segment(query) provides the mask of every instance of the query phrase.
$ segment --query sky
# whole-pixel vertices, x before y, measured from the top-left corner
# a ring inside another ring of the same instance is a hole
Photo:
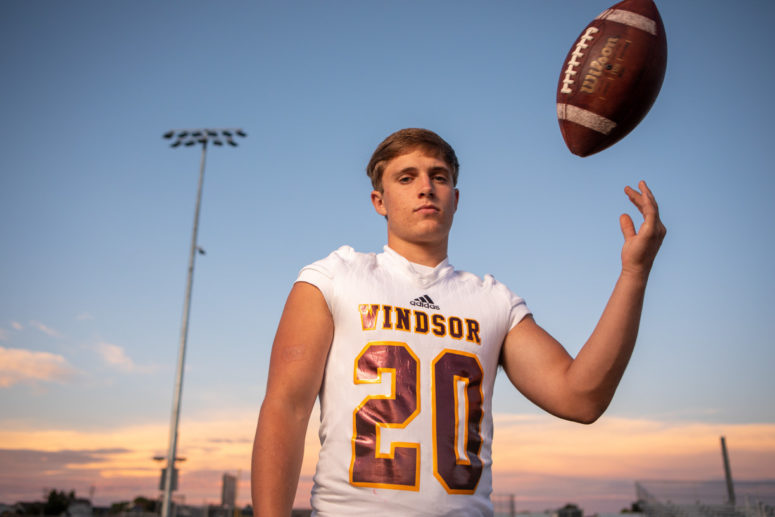
[[[159,465],[152,458],[166,453],[200,155],[199,148],[171,148],[161,135],[169,129],[241,127],[247,134],[238,147],[208,148],[198,243],[207,253],[196,258],[180,430],[181,498],[190,504],[219,503],[222,473],[239,475],[239,502],[248,503],[250,453],[258,410],[264,395],[270,347],[285,298],[300,268],[346,243],[361,251],[380,251],[386,240],[385,222],[370,206],[365,164],[382,138],[402,127],[430,127],[454,146],[461,162],[460,203],[451,236],[449,259],[456,268],[494,276],[526,299],[538,322],[575,354],[591,332],[618,275],[622,238],[617,218],[624,212],[637,216],[622,190],[644,178],[655,193],[668,234],[652,271],[636,351],[607,414],[588,427],[544,415],[499,375],[495,388],[494,496],[514,495],[518,510],[540,511],[576,501],[587,513],[617,511],[636,500],[634,482],[709,481],[723,479],[719,437],[726,436],[733,476],[739,483],[775,479],[774,321],[773,310],[775,235],[770,201],[775,185],[771,156],[775,104],[772,100],[775,3],[768,0],[657,1],[667,31],[668,63],[662,91],[647,117],[631,134],[611,148],[583,160],[566,150],[556,119],[555,98],[563,60],[585,25],[610,4],[608,0],[259,2],[43,1],[6,0],[0,4],[0,401],[0,503],[39,499],[47,489],[72,489],[100,504],[158,494]],[[306,507],[317,450],[317,410],[312,416],[296,504]]]

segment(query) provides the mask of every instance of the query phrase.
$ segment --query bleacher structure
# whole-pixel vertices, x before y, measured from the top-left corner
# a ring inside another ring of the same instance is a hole
[[[775,517],[775,482],[770,481],[760,482],[735,482],[735,492],[728,492],[725,488],[723,480],[698,482],[684,481],[658,481],[636,482],[635,487],[638,501],[644,514],[648,517]]]

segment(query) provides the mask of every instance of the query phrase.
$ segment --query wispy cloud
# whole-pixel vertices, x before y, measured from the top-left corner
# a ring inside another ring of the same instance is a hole
[[[46,352],[30,351],[31,350],[0,347],[0,387],[10,387],[17,383],[58,382],[63,383],[72,379],[78,371],[71,366],[63,356]]]
[[[91,449],[75,450],[71,449],[51,450],[29,449],[0,449],[0,490],[4,502],[12,502],[22,500],[34,500],[40,498],[40,491],[33,488],[37,485],[74,489],[79,496],[85,496],[98,484],[97,495],[105,499],[105,503],[128,499],[142,493],[153,494],[153,483],[138,483],[129,476],[122,476],[119,487],[106,478],[104,472],[110,472],[105,466],[120,461],[132,451],[122,448],[112,449]],[[146,471],[146,476],[150,476],[151,466]]]
[[[77,315],[76,318],[78,321],[93,320],[94,318],[95,317],[91,314],[87,312],[82,312]]]
[[[496,414],[495,419],[495,436],[493,444],[494,489],[496,493],[511,493],[519,486],[518,506],[535,510],[547,509],[550,502],[560,503],[563,497],[588,509],[599,508],[614,512],[635,499],[633,481],[668,480],[672,483],[724,478],[719,436],[726,436],[736,480],[772,479],[772,466],[775,462],[775,424],[690,422],[684,421],[622,418],[605,416],[593,425],[585,426],[560,420],[548,415],[528,415]]]
[[[747,479],[772,477],[771,465],[775,463],[775,424],[744,424],[666,421],[604,417],[592,426],[583,426],[559,420],[550,416],[538,415],[517,418],[513,415],[496,415],[494,451],[498,458],[497,470],[546,474],[569,472],[581,472],[593,477],[655,478],[659,479],[692,480],[704,477],[710,472],[722,476],[720,436],[725,435],[737,461],[744,465]]]
[[[30,321],[30,325],[36,328],[40,331],[52,337],[58,338],[62,337],[61,333],[53,329],[38,321],[32,320],[34,321]]]
[[[23,472],[38,473],[41,467],[47,472],[62,471],[81,465],[92,465],[107,462],[118,455],[124,454],[131,451],[125,448],[112,448],[108,449],[65,450],[51,451],[28,449],[0,449],[0,464],[2,464],[17,475]]]
[[[39,424],[29,427],[18,425],[4,426],[0,420],[0,495],[11,500],[39,498],[40,486],[73,488],[79,494],[86,494],[91,486],[96,486],[97,499],[101,504],[133,498],[138,495],[153,496],[157,490],[162,462],[153,462],[152,457],[166,454],[169,425],[166,420],[147,424],[107,429],[64,429],[58,426],[43,430]],[[190,500],[219,501],[220,485],[223,472],[241,472],[240,497],[243,505],[249,497],[249,477],[251,448],[256,414],[251,411],[233,411],[219,415],[218,419],[182,420],[178,455],[188,458],[181,466],[181,492]],[[8,496],[12,488],[16,495]]]
[[[132,358],[128,356],[123,347],[113,344],[105,342],[99,342],[94,348],[97,353],[106,364],[121,371],[129,373],[149,373],[156,370],[156,365],[138,365]]]
[[[1,328],[0,327],[0,341],[6,341],[10,338],[8,329]],[[16,321],[12,321],[10,324],[11,328],[15,331],[21,331],[24,327]]]
[[[724,479],[718,435],[726,435],[736,481],[772,478],[772,466],[775,462],[775,424],[716,424],[630,419],[605,417],[591,427],[564,422],[550,416],[496,414],[493,460],[494,492],[499,495],[516,494],[517,509],[538,511],[561,506],[570,501],[578,503],[586,510],[617,512],[635,500],[634,481]],[[128,499],[139,494],[150,495],[156,492],[161,464],[150,459],[165,452],[169,423],[161,421],[137,426],[92,430],[23,428],[16,424],[13,431],[0,427],[0,442],[7,451],[0,451],[0,482],[13,476],[13,461],[24,464],[12,481],[30,497],[38,496],[40,486],[57,486],[59,482],[82,493],[96,485],[98,498]],[[242,472],[239,497],[242,504],[247,503],[252,434],[255,428],[255,411],[226,411],[198,419],[182,419],[178,453],[188,459],[181,466],[181,493],[189,500],[218,501],[222,472]],[[319,415],[316,404],[307,433],[296,506],[307,506],[318,450]]]

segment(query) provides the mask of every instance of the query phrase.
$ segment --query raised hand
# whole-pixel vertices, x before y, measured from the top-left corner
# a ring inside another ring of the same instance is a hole
[[[640,276],[645,280],[648,276],[654,260],[666,234],[666,229],[660,219],[658,207],[655,197],[644,181],[640,181],[638,185],[639,191],[634,189],[629,186],[625,187],[625,193],[643,216],[644,220],[637,232],[631,217],[625,213],[620,216],[620,225],[625,240],[622,250],[622,273],[627,274],[632,274]]]

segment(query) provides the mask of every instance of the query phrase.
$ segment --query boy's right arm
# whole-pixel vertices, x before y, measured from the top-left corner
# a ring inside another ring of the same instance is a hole
[[[257,517],[290,515],[297,486],[303,455],[305,434],[311,411],[321,386],[326,361],[333,335],[333,320],[322,293],[313,285],[298,281],[293,286],[286,303],[273,344],[266,393],[261,409],[253,448],[251,482],[254,513]]]

